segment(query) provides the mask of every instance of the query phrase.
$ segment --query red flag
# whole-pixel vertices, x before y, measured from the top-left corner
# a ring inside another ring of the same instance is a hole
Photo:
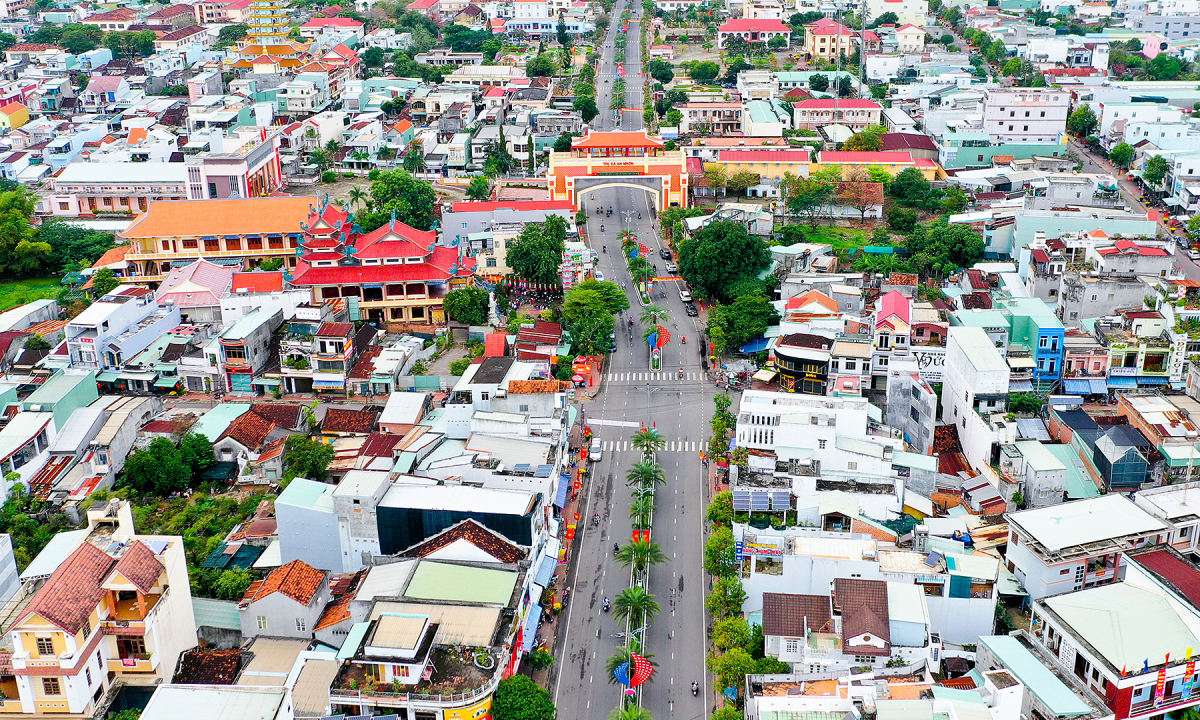
[[[634,542],[641,542],[641,529],[633,529],[633,538]]]
[[[1121,677],[1125,677],[1127,673],[1127,666],[1123,665],[1121,672]]]

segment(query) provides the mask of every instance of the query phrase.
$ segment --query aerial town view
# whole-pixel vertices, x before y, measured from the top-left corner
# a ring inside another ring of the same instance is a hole
[[[138,720],[1200,720],[1200,0],[340,0],[0,0],[0,719]]]

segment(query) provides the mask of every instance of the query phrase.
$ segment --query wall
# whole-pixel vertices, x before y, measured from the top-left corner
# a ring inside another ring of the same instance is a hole
[[[992,634],[993,630],[996,601],[990,598],[953,598],[926,596],[926,603],[929,610],[931,632],[938,633],[944,642],[960,644],[976,644],[980,636]]]
[[[276,501],[276,507],[281,553],[281,560],[283,564],[299,559],[319,569],[340,572],[342,568],[337,517],[331,509],[323,510],[301,507]]]

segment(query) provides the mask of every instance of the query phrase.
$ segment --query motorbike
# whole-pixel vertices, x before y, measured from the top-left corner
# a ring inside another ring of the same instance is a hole
[[[679,379],[683,379],[684,375],[684,371],[681,367],[678,373],[678,377]]]
[[[614,543],[613,550],[614,554],[615,553],[619,552],[620,548],[619,543]]]
[[[592,518],[592,522],[593,526],[598,526],[600,523],[600,517],[598,513],[595,513]]]
[[[603,223],[600,227],[601,232],[604,232],[604,226]]]
[[[699,686],[697,682],[693,682],[691,686],[691,692],[693,696],[698,696]]]
[[[681,344],[686,344],[686,338],[684,335],[681,339]]]
[[[642,220],[642,215],[639,211],[638,216],[639,221],[641,218]]]
[[[603,612],[608,613],[610,609],[610,600],[606,597],[603,601]]]
[[[607,253],[607,247],[605,244],[603,247],[603,252],[606,253]]]

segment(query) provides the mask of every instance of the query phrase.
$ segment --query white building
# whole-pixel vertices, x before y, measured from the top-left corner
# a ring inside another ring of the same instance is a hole
[[[989,134],[993,142],[1015,143],[1058,142],[1065,130],[1070,108],[1070,92],[1062,89],[1047,89],[1037,90],[1022,88],[1020,89],[986,90],[983,105],[983,130]]]
[[[1001,447],[1000,469],[1017,483],[1028,507],[1035,508],[1058,504],[1065,501],[1067,467],[1038,440],[1026,440]]]
[[[957,326],[949,328],[942,400],[943,408],[942,423],[956,425],[966,459],[975,468],[993,463],[996,443],[1010,443],[1016,441],[1016,424],[1004,420],[1009,388],[1010,368],[982,327]]]
[[[121,286],[97,301],[69,322],[66,329],[67,342],[71,365],[87,369],[119,369],[123,364],[181,322],[180,309],[176,306],[160,308],[155,304],[153,292],[145,288]]]
[[[1008,514],[1009,536],[1006,554],[1007,566],[1034,599],[1079,590],[1114,581],[1120,576],[1122,552],[1166,541],[1170,527],[1120,494],[1109,494],[1094,498]]]
[[[898,19],[897,25],[911,24],[917,26],[923,26],[927,23],[928,0],[865,0],[867,22],[872,22],[885,13],[895,13]]]

